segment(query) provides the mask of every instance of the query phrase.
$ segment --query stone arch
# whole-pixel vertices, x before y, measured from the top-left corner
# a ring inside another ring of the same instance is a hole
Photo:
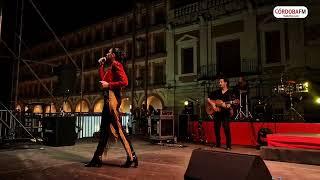
[[[148,108],[150,104],[151,105],[156,109],[163,109],[164,105],[164,103],[163,99],[160,95],[156,94],[150,94],[147,99],[147,106]],[[143,105],[145,101],[144,102],[144,98],[141,99],[140,107],[142,107],[142,103]]]
[[[50,105],[47,105],[45,108],[45,113],[56,113],[57,112],[56,105],[55,107],[54,103],[50,103]]]
[[[126,97],[127,98],[122,98],[120,108],[120,112],[125,113],[129,113],[131,108],[131,102],[130,98]]]
[[[39,114],[43,113],[43,110],[42,105],[36,104],[38,105],[35,105],[33,109],[33,113],[35,113]]]
[[[81,99],[83,100],[79,100],[76,105],[75,110],[75,112],[89,112],[90,108],[89,103],[86,99]]]
[[[71,103],[68,99],[68,101],[65,101],[67,102],[63,104],[63,111],[66,112],[72,112],[72,108]]]
[[[102,98],[97,99],[94,103],[93,110],[93,112],[98,113],[98,112],[102,112],[104,104],[104,99]]]

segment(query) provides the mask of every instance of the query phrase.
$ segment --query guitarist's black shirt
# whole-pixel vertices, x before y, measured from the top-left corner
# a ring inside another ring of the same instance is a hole
[[[226,102],[234,100],[234,96],[231,90],[228,90],[223,94],[221,89],[219,89],[210,93],[208,98],[210,98],[212,100],[223,100],[221,101]],[[230,111],[227,109],[223,108],[222,107],[220,112],[216,112],[215,115],[218,116],[230,117]]]

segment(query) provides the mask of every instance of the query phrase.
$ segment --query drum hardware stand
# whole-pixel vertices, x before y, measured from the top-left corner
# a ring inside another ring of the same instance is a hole
[[[303,116],[294,108],[293,102],[292,93],[289,93],[290,103],[290,107],[288,111],[289,113],[292,112],[296,114],[298,116],[303,120],[304,120]],[[293,120],[293,116],[291,116],[291,120]]]
[[[249,118],[252,118],[252,115],[248,108],[248,101],[247,94],[245,94],[245,112],[242,111],[243,106],[242,103],[242,94],[247,93],[247,91],[240,90],[240,106],[239,111],[236,117],[235,116],[235,120],[236,120],[240,119],[238,118],[243,119],[243,117],[247,119],[247,118],[251,117]]]

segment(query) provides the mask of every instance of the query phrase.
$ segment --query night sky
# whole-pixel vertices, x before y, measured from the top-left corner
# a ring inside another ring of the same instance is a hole
[[[115,15],[119,15],[124,12],[130,10],[133,5],[133,1],[125,0],[110,1],[92,0],[88,1],[70,0],[57,0],[53,1],[33,0],[33,2],[37,7],[40,11],[48,23],[52,28],[58,35],[62,35],[64,33],[71,32],[82,27],[101,21],[107,18]],[[40,41],[45,41],[53,39],[52,34],[43,22],[31,4],[29,0],[25,0],[25,5],[23,29],[23,36],[26,43],[31,45]]]

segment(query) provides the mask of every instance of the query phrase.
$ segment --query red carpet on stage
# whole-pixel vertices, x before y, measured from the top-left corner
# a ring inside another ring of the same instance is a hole
[[[267,138],[268,146],[275,147],[293,148],[308,149],[313,149],[320,150],[320,134],[316,134],[296,133],[279,133],[277,134],[271,134],[267,135]]]
[[[232,144],[239,145],[244,145],[255,146],[257,145],[258,131],[262,128],[267,128],[271,130],[273,134],[282,133],[295,133],[316,134],[320,134],[320,123],[291,123],[269,122],[241,122],[231,122],[230,127],[231,128]],[[201,126],[199,126],[199,121],[191,121],[189,125],[188,132],[192,138],[196,142],[200,142],[201,137],[205,142],[211,143],[215,143],[214,126],[213,121],[204,121]],[[307,141],[312,140],[311,146],[313,146],[312,143],[319,144],[320,139],[316,138],[309,137],[302,140]],[[223,129],[221,126],[221,140],[223,144],[225,142],[225,138]],[[202,127],[202,131],[199,127]],[[312,141],[317,140],[314,142]]]

